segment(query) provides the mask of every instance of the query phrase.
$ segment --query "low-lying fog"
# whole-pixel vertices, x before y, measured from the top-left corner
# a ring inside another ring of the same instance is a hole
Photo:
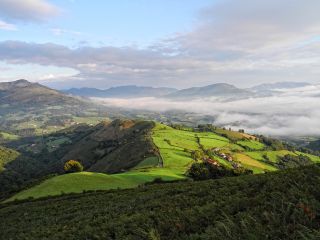
[[[184,101],[176,101],[160,98],[154,98],[150,97],[146,98],[123,99],[105,98],[94,98],[94,100],[108,106],[119,107],[130,109],[140,109],[160,112],[170,110],[181,110],[215,116],[215,120],[212,124],[221,125],[237,129],[242,128],[249,132],[277,136],[320,136],[320,85],[314,85],[301,88],[289,89],[281,89],[278,93],[271,96],[259,97],[228,101],[223,101],[215,98]]]

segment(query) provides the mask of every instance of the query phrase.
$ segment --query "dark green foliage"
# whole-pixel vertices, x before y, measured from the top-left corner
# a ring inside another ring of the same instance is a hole
[[[280,169],[297,167],[303,165],[308,165],[313,164],[313,163],[308,156],[300,155],[296,156],[289,154],[286,155],[282,157],[279,157],[279,160],[277,164],[276,164]]]
[[[319,140],[311,142],[311,143],[306,146],[308,148],[314,151],[318,151],[320,154],[320,138]]]
[[[203,180],[210,179],[211,175],[206,163],[194,163],[190,168],[188,171],[188,176],[195,180]]]
[[[5,198],[22,189],[29,186],[33,186],[46,176],[52,174],[63,173],[63,169],[64,161],[59,160],[64,156],[71,146],[72,145],[66,145],[53,152],[49,153],[45,147],[42,151],[38,153],[31,152],[22,150],[20,151],[21,155],[13,161],[10,162],[5,165],[5,170],[0,173],[0,200]],[[61,135],[69,137],[73,143],[93,132],[91,127],[80,125],[52,134],[52,136],[57,136]],[[29,144],[38,141],[38,137],[27,137],[11,143],[10,146],[14,148],[29,142]]]
[[[274,139],[263,136],[259,136],[260,141],[270,148],[270,149],[275,150],[281,150],[286,149],[285,145],[281,141]]]
[[[265,174],[236,177],[196,182],[186,182],[167,184],[159,184],[128,190],[101,192],[90,192],[82,194],[75,194],[33,201],[18,202],[0,207],[0,219],[6,219],[0,223],[0,235],[2,239],[140,239],[214,239],[320,239],[320,195],[319,191],[320,179],[320,167],[316,165]]]
[[[237,176],[243,175],[252,174],[252,171],[241,167],[234,169],[228,169],[222,166],[213,165],[213,164],[206,162],[203,162],[199,163],[193,163],[189,170],[188,171],[188,176],[195,180],[202,180],[215,179],[224,177]]]

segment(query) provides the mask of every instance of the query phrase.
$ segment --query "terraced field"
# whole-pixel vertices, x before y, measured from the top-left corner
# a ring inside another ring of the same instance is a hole
[[[236,168],[240,166],[251,170],[255,173],[263,173],[277,170],[275,163],[279,162],[279,158],[288,154],[296,156],[301,155],[307,156],[314,162],[320,162],[320,158],[309,154],[298,152],[291,152],[287,150],[272,151],[255,137],[247,134],[218,129],[217,133],[211,132],[199,132],[188,129],[180,130],[158,123],[156,123],[150,134],[154,145],[158,150],[158,156],[148,156],[129,171],[112,175],[108,174],[88,172],[84,172],[57,176],[45,181],[39,185],[19,193],[8,200],[18,199],[22,199],[30,197],[36,198],[51,195],[56,195],[73,192],[77,193],[87,190],[104,190],[122,188],[134,188],[141,184],[152,181],[157,178],[161,178],[167,181],[176,180],[186,178],[185,173],[194,161],[191,152],[198,151],[206,157],[212,158],[216,160],[222,165],[228,168]]]
[[[255,173],[263,173],[267,171],[275,171],[278,169],[274,167],[261,161],[255,159],[251,157],[244,153],[237,153],[233,155],[237,161],[241,163],[244,167],[249,169],[253,171]]]

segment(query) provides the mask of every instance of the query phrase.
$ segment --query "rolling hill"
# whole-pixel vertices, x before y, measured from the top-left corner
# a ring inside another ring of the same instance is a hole
[[[185,182],[144,186],[134,189],[90,192],[79,194],[71,194],[53,198],[49,197],[37,200],[28,200],[0,205],[0,219],[6,219],[0,226],[0,234],[3,239],[130,239],[255,239],[318,239],[320,235],[319,229],[320,219],[319,215],[320,207],[319,197],[320,169],[319,165],[309,166],[263,174],[194,182],[189,181]]]
[[[26,107],[40,107],[56,105],[72,104],[76,105],[85,104],[85,102],[82,102],[78,99],[73,98],[55,90],[46,87],[37,83],[32,83],[26,80],[21,79],[16,81],[10,82],[4,82],[0,83],[0,104],[3,105],[8,104],[12,107],[13,106]]]
[[[59,130],[77,123],[86,122],[90,122],[97,123],[107,117],[107,109],[92,102],[77,97],[73,97],[58,91],[46,87],[37,83],[32,83],[26,80],[19,80],[11,82],[0,82],[0,132],[4,132],[8,135],[27,136],[38,135]]]
[[[0,187],[0,198],[3,198],[12,192],[25,187],[37,180],[42,179],[51,174],[59,174],[63,173],[63,166],[65,161],[72,159],[80,161],[84,166],[87,171],[110,173],[124,172],[142,163],[145,159],[147,163],[153,162],[153,166],[157,166],[159,161],[157,152],[152,142],[149,134],[154,125],[154,122],[125,120],[116,120],[112,122],[105,121],[95,126],[81,125],[76,125],[66,129],[47,135],[36,137],[28,137],[19,139],[7,144],[14,149],[18,149],[21,155],[13,161],[11,161],[4,165],[6,171],[0,172],[0,180],[3,184]]]
[[[73,159],[80,161],[84,165],[86,173],[61,175],[46,180],[35,186],[13,196],[10,200],[32,197],[36,198],[48,194],[56,195],[61,193],[78,192],[89,190],[123,188],[134,187],[145,182],[150,182],[157,178],[165,180],[176,180],[189,178],[186,173],[193,163],[210,159],[227,169],[234,170],[246,169],[258,174],[320,162],[320,157],[299,151],[278,141],[259,136],[254,136],[241,132],[237,132],[210,126],[200,126],[196,129],[178,127],[174,128],[163,124],[145,121],[117,120],[110,123],[101,123],[93,127],[87,127],[82,133],[69,137],[69,144],[63,144],[55,151],[48,153],[46,157],[50,163],[51,168],[43,172],[62,173],[63,162]],[[74,185],[82,175],[92,183]],[[198,159],[193,158],[195,152],[201,155]],[[65,132],[59,137],[66,137]],[[43,154],[35,158],[42,158]]]
[[[112,122],[102,122],[93,128],[90,134],[79,140],[69,145],[66,154],[61,158],[62,163],[70,159],[75,159],[81,162],[88,171],[111,173],[126,171],[140,163],[144,159],[151,157],[156,157],[154,148],[148,133],[152,129],[154,124],[151,122],[126,120],[116,120]]]

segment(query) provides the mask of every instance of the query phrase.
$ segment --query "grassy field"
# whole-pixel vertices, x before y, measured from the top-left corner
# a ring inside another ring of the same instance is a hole
[[[158,148],[160,152],[161,157],[163,160],[163,168],[173,169],[177,173],[184,174],[188,167],[193,161],[190,152],[183,151],[186,149],[190,151],[195,150],[199,150],[200,148],[196,138],[195,133],[187,131],[173,129],[173,128],[161,124],[157,124],[153,130],[152,138],[154,143]]]
[[[313,162],[320,162],[320,158],[312,155],[296,152],[291,152],[287,150],[271,151],[267,151],[265,145],[261,143],[255,138],[249,135],[244,136],[242,133],[220,129],[220,133],[206,132],[198,132],[187,129],[180,130],[158,123],[157,122],[151,132],[151,137],[154,145],[159,151],[159,156],[149,156],[125,173],[114,174],[110,175],[106,174],[85,172],[58,176],[48,180],[32,188],[19,193],[9,200],[32,197],[36,198],[49,195],[56,195],[73,192],[78,193],[84,190],[104,190],[122,188],[133,188],[143,183],[152,181],[156,178],[161,178],[164,180],[174,180],[186,178],[185,174],[191,165],[195,161],[192,157],[192,151],[199,151],[203,154],[212,157],[222,165],[228,168],[232,168],[236,167],[236,163],[240,163],[242,167],[252,170],[254,174],[277,170],[277,168],[266,163],[267,160],[277,164],[280,157],[290,154],[294,155],[301,154],[308,156]],[[51,142],[52,145],[58,145],[68,140],[63,138]],[[223,157],[221,153],[227,154],[233,158],[231,160]]]
[[[241,153],[237,153],[235,154],[234,155],[235,159],[240,162],[243,166],[249,169],[253,170],[254,173],[262,173],[266,171],[274,171],[278,169],[270,165],[264,163],[260,161],[256,160],[245,154]]]
[[[287,150],[280,150],[278,151],[262,151],[246,152],[245,154],[256,160],[261,161],[265,160],[264,159],[264,154],[269,160],[270,161],[275,163],[277,162],[279,157],[282,157],[288,154],[293,155],[298,155],[294,153]],[[318,159],[320,158],[312,155],[309,155],[313,158],[318,158]]]
[[[215,131],[216,133],[227,136],[230,139],[239,140],[251,138],[251,136],[247,134],[242,133],[234,131],[224,130],[226,129],[217,128]]]
[[[195,134],[199,137],[200,141],[200,143],[205,149],[218,148],[224,147],[228,145],[229,144],[229,140],[226,138],[225,138],[213,133],[201,133],[203,132]]]
[[[255,140],[247,140],[243,141],[238,141],[237,144],[243,147],[250,148],[252,150],[262,150],[266,147],[265,146],[264,144],[259,142]]]
[[[149,168],[155,167],[159,165],[159,158],[157,157],[149,157],[147,158],[141,162],[135,167],[134,168],[134,169]]]
[[[15,199],[38,198],[42,197],[59,195],[65,193],[79,193],[90,190],[106,190],[122,188],[121,189],[133,188],[143,183],[150,182],[159,177],[160,175],[163,180],[168,181],[183,179],[184,177],[173,172],[167,169],[151,169],[147,171],[132,171],[125,173],[108,175],[110,174],[87,172],[74,173],[57,176],[49,179],[34,187],[18,193],[5,201],[11,201]]]

